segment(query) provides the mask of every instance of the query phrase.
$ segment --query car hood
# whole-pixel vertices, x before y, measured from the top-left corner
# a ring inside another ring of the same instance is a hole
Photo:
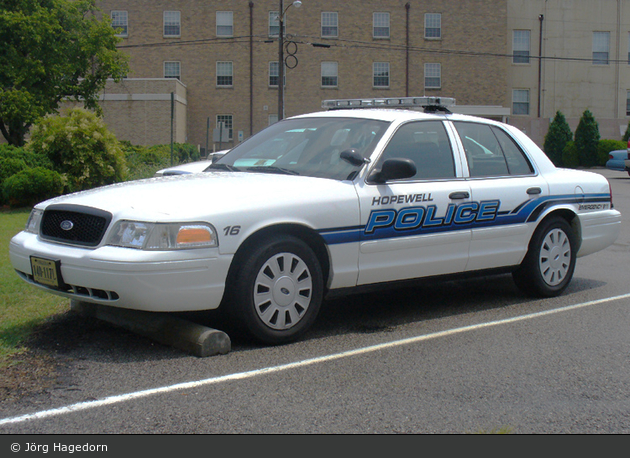
[[[69,204],[96,208],[110,212],[117,218],[129,218],[147,221],[159,220],[163,221],[196,218],[209,213],[216,214],[243,211],[289,207],[293,205],[323,204],[356,195],[353,183],[320,178],[260,173],[228,172],[223,171],[164,177],[120,183],[62,196],[41,203],[35,206],[41,210],[52,204]]]

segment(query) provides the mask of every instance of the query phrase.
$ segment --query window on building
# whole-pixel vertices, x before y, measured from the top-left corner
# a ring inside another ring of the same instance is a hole
[[[512,114],[517,115],[529,115],[530,102],[529,91],[528,89],[514,89],[512,92]]]
[[[229,138],[221,140],[227,141],[231,141],[233,137],[233,117],[231,114],[227,115],[226,113],[222,115],[217,115],[216,120],[216,128],[220,128],[222,122],[224,127],[224,128],[228,129],[229,133]]]
[[[628,35],[628,63],[630,66],[630,32]]]
[[[530,30],[513,30],[513,63],[518,64],[528,64],[530,60]]]
[[[441,38],[441,13],[425,13],[425,38],[434,39]]]
[[[390,13],[386,12],[374,12],[373,15],[373,38],[390,38]]]
[[[268,116],[268,125],[271,125],[276,123],[277,121],[278,123],[278,115],[276,114],[271,114],[269,115]]]
[[[338,37],[338,12],[321,12],[321,37]]]
[[[271,61],[273,62],[269,62],[269,86],[277,87],[278,86],[279,76],[279,70],[278,61]]]
[[[424,66],[425,88],[430,89],[441,88],[441,63],[425,63]]]
[[[609,52],[610,32],[593,32],[592,59],[592,63],[598,65],[607,65],[609,62]]]
[[[128,37],[128,11],[112,11],[111,14],[112,26],[116,31],[116,36],[123,37]]]
[[[373,87],[380,87],[384,88],[389,87],[390,77],[390,67],[389,62],[373,62]]]
[[[338,87],[338,62],[321,62],[321,83],[322,87]]]
[[[229,62],[222,62],[220,61],[216,63],[216,82],[217,86],[233,86],[233,63],[228,61]]]
[[[279,34],[279,15],[278,11],[270,11],[269,14],[268,33],[270,37],[277,37]],[[283,25],[283,32],[286,32],[286,20]]]
[[[233,11],[216,11],[216,35],[218,36],[229,37],[233,36]]]
[[[181,79],[181,66],[180,62],[176,61],[165,61],[164,64],[164,78],[172,78]]]
[[[630,116],[630,90],[627,91],[626,109],[626,116]]]
[[[166,37],[181,37],[180,11],[164,11],[164,26],[163,35]]]

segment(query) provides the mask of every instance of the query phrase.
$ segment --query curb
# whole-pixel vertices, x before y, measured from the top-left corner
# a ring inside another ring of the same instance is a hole
[[[229,336],[224,332],[182,319],[171,314],[124,309],[79,301],[71,300],[71,310],[82,315],[96,318],[167,345],[183,350],[195,356],[202,357],[212,356],[218,354],[227,354],[231,349],[231,342]]]

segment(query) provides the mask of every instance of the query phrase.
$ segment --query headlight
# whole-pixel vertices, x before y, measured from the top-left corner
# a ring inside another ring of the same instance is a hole
[[[30,214],[26,224],[25,231],[31,233],[35,234],[39,234],[39,230],[42,216],[44,211],[36,209],[33,209]]]
[[[116,223],[109,236],[107,243],[109,245],[148,250],[172,250],[216,247],[218,243],[216,232],[210,223],[149,223],[123,220]]]

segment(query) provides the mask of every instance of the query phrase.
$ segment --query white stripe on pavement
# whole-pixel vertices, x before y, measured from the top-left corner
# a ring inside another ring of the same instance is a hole
[[[353,356],[365,354],[387,349],[452,335],[500,325],[508,324],[577,309],[630,298],[630,293],[622,295],[615,296],[545,311],[499,320],[476,324],[384,343],[333,354],[308,359],[291,363],[244,372],[236,373],[197,381],[187,382],[167,386],[108,397],[98,400],[77,403],[67,406],[14,417],[7,418],[0,420],[0,426],[10,424],[51,417],[120,403],[155,395],[205,386],[229,381],[246,379],[264,375],[341,359]]]

